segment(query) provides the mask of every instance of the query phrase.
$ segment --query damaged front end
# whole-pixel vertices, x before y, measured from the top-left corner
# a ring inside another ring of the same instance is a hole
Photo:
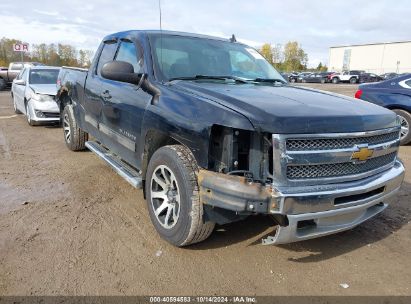
[[[210,219],[222,224],[254,214],[262,214],[271,215],[279,225],[275,235],[264,240],[262,244],[282,244],[314,238],[350,229],[382,212],[388,205],[396,200],[395,195],[401,186],[404,176],[404,167],[397,157],[399,142],[399,128],[393,128],[367,132],[328,134],[270,135],[250,132],[220,127],[214,129],[209,170],[201,169],[198,174],[201,200]],[[373,153],[368,159],[360,161],[353,159],[364,147]]]

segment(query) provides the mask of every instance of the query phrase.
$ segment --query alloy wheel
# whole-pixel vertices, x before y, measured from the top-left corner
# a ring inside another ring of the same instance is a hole
[[[180,193],[178,184],[174,174],[170,168],[164,165],[159,165],[154,171],[151,178],[151,204],[156,218],[162,227],[169,229],[173,228],[176,224],[178,220],[180,211]]]
[[[63,127],[65,139],[67,143],[70,143],[71,139],[71,132],[70,127],[69,118],[67,114],[64,114],[63,121]]]
[[[408,135],[409,131],[409,124],[407,120],[404,117],[400,116],[399,115],[401,127],[400,138],[402,139],[406,137]]]

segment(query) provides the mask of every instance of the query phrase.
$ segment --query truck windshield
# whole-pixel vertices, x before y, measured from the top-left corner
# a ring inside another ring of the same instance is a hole
[[[29,76],[29,83],[32,84],[56,84],[59,71],[58,69],[38,69],[34,70],[31,70]]]
[[[199,75],[204,76],[225,76],[250,80],[258,79],[279,80],[285,83],[284,78],[254,49],[243,44],[204,38],[189,37],[168,35],[153,35],[151,41],[153,47],[154,67],[158,75],[162,78],[166,80],[182,78],[195,78]]]

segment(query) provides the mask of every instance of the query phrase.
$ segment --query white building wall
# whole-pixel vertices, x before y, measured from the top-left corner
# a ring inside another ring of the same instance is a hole
[[[366,45],[335,47],[331,47],[329,51],[329,71],[343,71],[344,54],[346,50],[351,50],[349,65],[349,70],[363,70],[374,73],[379,74],[390,72],[395,72],[402,73],[411,72],[411,42],[402,42],[398,43],[391,43]]]

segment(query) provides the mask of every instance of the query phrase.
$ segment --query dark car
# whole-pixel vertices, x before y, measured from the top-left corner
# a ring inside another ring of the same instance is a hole
[[[302,72],[300,73],[299,73],[297,78],[297,82],[303,82],[303,79],[308,76],[312,74],[312,72]]]
[[[381,74],[380,77],[384,80],[386,80],[391,79],[402,75],[395,73],[383,73],[385,74]]]
[[[292,72],[294,73],[290,73],[288,77],[288,81],[291,83],[295,83],[298,82],[299,75],[300,74],[296,73]]]
[[[395,190],[401,185],[405,169],[397,157],[400,130],[393,112],[367,102],[353,102],[352,98],[302,87],[290,86],[274,68],[254,48],[232,40],[195,34],[163,31],[129,31],[109,35],[102,40],[89,70],[63,67],[58,99],[62,112],[64,139],[68,148],[75,151],[89,148],[136,188],[143,188],[149,215],[160,236],[176,246],[184,246],[205,240],[212,232],[215,224],[225,224],[258,214],[269,216],[279,224],[276,234],[263,240],[265,244],[278,244],[304,240],[347,230],[382,212],[395,197]]]
[[[355,98],[362,99],[387,108],[392,110],[399,115],[401,126],[401,144],[403,145],[408,144],[411,140],[411,133],[409,129],[411,124],[411,74],[406,74],[406,75],[373,84],[364,84],[360,85],[358,90],[355,94]]]
[[[378,82],[383,80],[384,79],[380,76],[372,73],[361,73],[359,76],[359,82],[362,83]]]
[[[325,83],[329,82],[329,75],[333,73],[330,72],[323,72],[319,73],[312,73],[304,77],[302,80],[303,83]]]

